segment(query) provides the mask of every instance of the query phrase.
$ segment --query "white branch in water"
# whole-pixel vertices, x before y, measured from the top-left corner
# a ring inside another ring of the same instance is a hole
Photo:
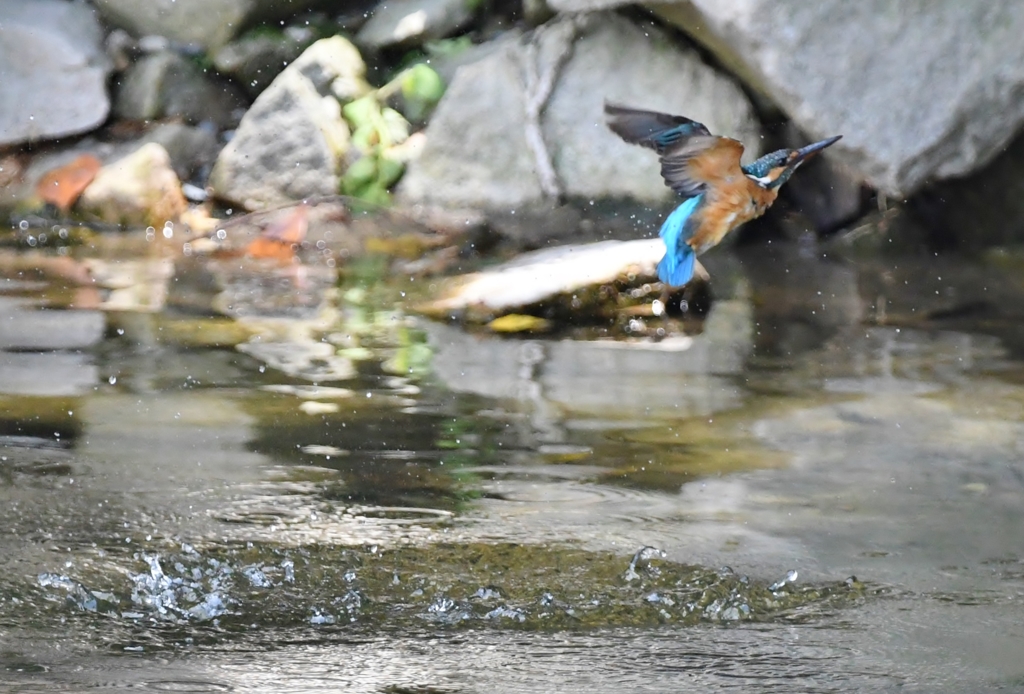
[[[542,191],[548,198],[557,199],[561,196],[561,187],[543,136],[541,124],[541,117],[563,66],[572,54],[573,45],[579,31],[579,20],[575,16],[552,27],[539,27],[524,47],[522,62],[525,99],[525,135],[528,146],[533,153]],[[555,52],[541,75],[538,68],[541,61],[539,45],[551,34]]]

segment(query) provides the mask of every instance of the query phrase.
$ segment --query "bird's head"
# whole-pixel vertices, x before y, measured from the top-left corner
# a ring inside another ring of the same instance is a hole
[[[742,167],[745,174],[761,186],[767,189],[776,188],[784,184],[800,165],[817,153],[838,141],[842,136],[836,136],[806,146],[799,149],[782,149],[765,155],[750,164]]]

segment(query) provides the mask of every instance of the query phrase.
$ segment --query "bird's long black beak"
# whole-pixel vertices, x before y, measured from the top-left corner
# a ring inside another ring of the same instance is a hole
[[[840,140],[842,136],[838,135],[818,142],[813,143],[795,151],[791,156],[790,165],[797,165]]]

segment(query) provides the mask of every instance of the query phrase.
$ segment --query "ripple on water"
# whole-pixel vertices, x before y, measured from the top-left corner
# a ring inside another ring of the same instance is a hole
[[[216,682],[200,680],[155,680],[146,682],[146,686],[151,689],[158,691],[173,692],[219,692],[232,691],[233,687],[229,685]]]
[[[346,509],[344,514],[357,517],[385,519],[401,524],[408,523],[412,524],[446,522],[455,517],[453,512],[441,509],[402,507],[372,506],[354,506]]]
[[[494,477],[482,485],[489,497],[499,500],[488,504],[487,511],[499,519],[511,514],[528,523],[532,517],[537,523],[536,531],[540,533],[543,526],[556,525],[560,536],[588,538],[594,533],[584,530],[588,526],[602,532],[612,532],[611,520],[624,520],[630,522],[654,522],[679,518],[682,511],[676,496],[623,486],[592,483],[584,479],[537,475],[533,470],[524,474]],[[536,483],[543,478],[544,484]]]
[[[542,444],[537,448],[537,452],[546,459],[553,462],[562,463],[575,462],[587,459],[593,455],[593,449],[589,446],[566,444]]]

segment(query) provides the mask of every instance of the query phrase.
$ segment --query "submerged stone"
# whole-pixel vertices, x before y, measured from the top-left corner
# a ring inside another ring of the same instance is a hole
[[[355,368],[351,360],[337,355],[334,347],[329,344],[314,341],[268,342],[261,340],[257,340],[238,344],[237,349],[263,362],[268,366],[289,375],[320,383],[352,379],[356,374]]]

